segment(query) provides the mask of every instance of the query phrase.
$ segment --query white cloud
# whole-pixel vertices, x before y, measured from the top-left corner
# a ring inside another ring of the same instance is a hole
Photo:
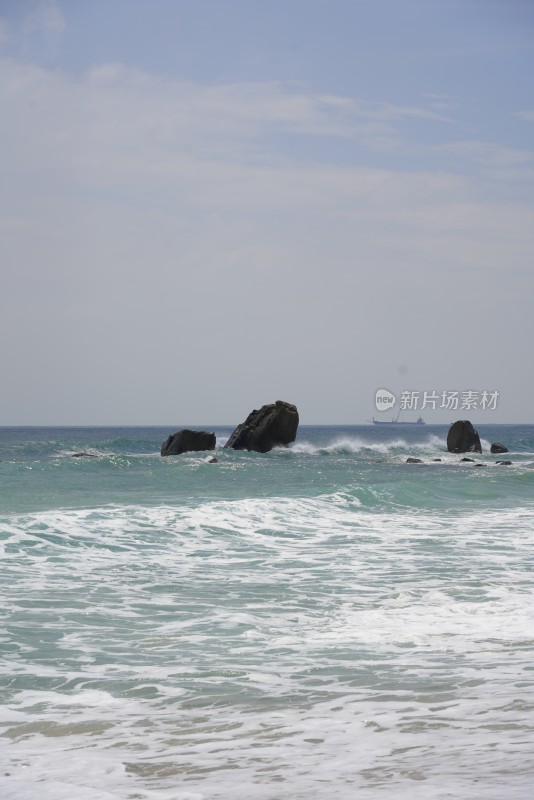
[[[531,296],[514,283],[514,270],[530,268],[533,243],[530,207],[517,201],[490,202],[476,176],[443,171],[440,150],[425,169],[407,168],[403,160],[381,163],[375,140],[382,138],[399,146],[396,121],[414,120],[450,126],[421,108],[362,103],[354,99],[313,92],[303,84],[259,83],[204,85],[180,79],[162,79],[116,64],[98,66],[78,79],[60,72],[5,60],[0,62],[0,99],[4,114],[0,153],[5,205],[0,207],[1,255],[6,273],[0,318],[5,340],[18,319],[27,320],[8,370],[10,385],[21,387],[20,364],[37,362],[63,386],[90,379],[98,395],[131,405],[128,374],[144,373],[137,406],[133,403],[130,420],[139,422],[151,402],[154,422],[172,418],[175,399],[172,390],[154,398],[152,388],[178,356],[198,382],[183,415],[193,420],[199,396],[213,397],[213,384],[235,397],[236,385],[227,388],[226,361],[236,352],[249,366],[240,393],[284,375],[284,384],[314,396],[318,365],[355,361],[353,397],[362,374],[371,375],[377,361],[401,345],[390,340],[394,330],[403,349],[429,358],[443,370],[438,384],[446,384],[449,354],[465,343],[463,326],[437,328],[437,298],[454,296],[454,314],[467,317],[477,306],[482,279],[488,303],[515,303],[514,323],[532,318],[520,312]],[[530,156],[483,142],[461,142],[446,146],[456,155],[504,165],[524,165]],[[359,162],[332,163],[331,152],[347,142],[358,146]],[[488,370],[503,340],[499,325],[485,332]],[[287,133],[297,142],[312,144],[307,159],[295,157],[279,143]],[[377,334],[369,354],[365,346],[379,310],[388,330]],[[88,396],[76,419],[94,421]],[[317,393],[316,420],[327,399]],[[195,362],[210,364],[206,374],[195,371]],[[255,363],[261,363],[262,377],[254,374]],[[338,418],[347,418],[348,399]]]
[[[50,181],[54,191],[83,192],[105,190],[116,192],[118,204],[125,196],[152,194],[165,191],[190,206],[201,209],[252,210],[301,209],[339,213],[409,205],[425,207],[437,200],[470,198],[473,188],[464,177],[432,167],[421,171],[350,165],[328,166],[323,143],[317,146],[315,159],[293,159],[271,139],[273,133],[330,139],[329,148],[335,147],[335,139],[347,139],[361,147],[362,160],[365,164],[365,148],[373,148],[378,138],[389,139],[400,146],[393,122],[408,118],[427,119],[430,113],[418,108],[362,103],[351,98],[313,93],[301,83],[247,83],[210,86],[177,79],[160,79],[120,64],[98,65],[78,80],[60,72],[4,60],[0,65],[0,94],[4,111],[4,146],[0,155],[8,175],[16,175],[19,186],[26,188],[36,181]],[[480,141],[461,141],[434,147],[434,153],[446,153],[496,168],[511,168],[533,163],[534,153]]]
[[[35,36],[43,38],[46,45],[50,52],[54,50],[60,37],[63,35],[67,27],[66,22],[62,14],[57,0],[39,0],[35,10],[25,17],[22,27],[22,32],[25,37]]]
[[[223,130],[238,123],[243,133],[257,131],[259,127],[272,126],[280,131],[318,135],[349,137],[353,135],[367,137],[370,142],[377,133],[393,133],[392,122],[407,118],[444,122],[449,119],[424,108],[395,106],[387,103],[365,103],[346,97],[312,93],[305,84],[297,82],[274,82],[227,84],[207,86],[183,80],[165,80],[154,78],[138,70],[116,63],[101,65],[90,70],[85,77],[89,85],[103,85],[132,92],[139,91],[146,93],[153,92],[156,103],[165,102],[164,112],[168,120],[172,118],[172,108],[179,109],[196,118],[199,123],[208,119],[210,127]]]
[[[5,136],[10,137],[11,157],[18,152],[27,169],[68,169],[92,183],[101,181],[105,184],[124,181],[124,186],[132,186],[141,175],[150,185],[170,186],[178,175],[185,180],[190,173],[228,176],[233,169],[238,179],[248,183],[259,180],[262,166],[270,168],[269,182],[278,174],[305,174],[296,164],[289,162],[271,141],[272,133],[350,140],[352,144],[374,149],[388,144],[394,148],[400,144],[393,124],[402,118],[439,119],[423,109],[397,107],[385,104],[364,104],[349,98],[311,93],[303,84],[253,83],[206,86],[183,80],[158,79],[120,64],[108,64],[95,67],[78,81],[62,73],[7,61],[0,64],[0,90],[9,120]],[[334,173],[341,188],[346,182],[346,170],[330,170],[315,170],[323,184]],[[321,150],[318,146],[317,162],[321,163]]]
[[[514,115],[517,116],[517,117],[527,121],[534,121],[534,111],[530,110],[526,110],[524,111],[518,112]]]
[[[453,155],[474,161],[487,166],[496,167],[512,167],[532,163],[534,162],[534,150],[525,150],[507,147],[494,143],[482,141],[461,141],[438,146],[436,150]]]
[[[409,118],[423,120],[430,120],[444,122],[454,122],[451,118],[427,109],[416,107],[401,107],[385,103],[375,103],[365,113],[366,116],[382,119],[392,120],[405,119]]]
[[[394,127],[398,121],[409,120],[442,124],[449,121],[428,109],[382,103],[364,103],[352,98],[312,92],[305,84],[276,82],[203,85],[182,79],[161,79],[119,63],[96,66],[78,80],[64,74],[6,61],[0,67],[0,77],[5,108],[12,123],[6,131],[10,161],[17,153],[21,171],[30,179],[33,171],[63,174],[63,180],[79,188],[107,187],[123,193],[165,190],[187,196],[194,207],[257,210],[301,208],[339,211],[364,202],[371,193],[375,199],[386,181],[381,169],[334,168],[321,165],[322,151],[318,145],[315,165],[288,158],[271,139],[273,133],[329,139],[328,149],[335,148],[336,138],[365,149],[395,151],[402,142]],[[401,194],[403,185],[410,196],[416,183],[424,196],[458,181],[452,176],[417,176],[389,174],[386,191]],[[60,31],[62,22],[50,12],[49,27]]]
[[[25,32],[32,32],[36,30],[41,30],[48,34],[62,34],[66,28],[66,23],[56,0],[41,0],[34,11],[26,16],[23,27]]]
[[[456,236],[475,236],[479,229],[474,208],[485,208],[484,219],[498,218],[500,212],[476,196],[476,184],[459,174],[436,169],[413,170],[321,163],[322,148],[318,148],[315,161],[292,159],[271,143],[272,133],[288,132],[302,136],[330,137],[330,142],[343,137],[369,146],[375,137],[396,137],[393,120],[413,116],[426,118],[422,110],[381,104],[365,105],[349,98],[314,94],[301,84],[255,83],[207,86],[183,80],[159,79],[117,63],[95,67],[78,81],[60,72],[5,61],[0,63],[0,91],[5,112],[4,145],[0,158],[12,183],[11,198],[36,197],[29,206],[38,207],[41,186],[60,203],[70,197],[77,203],[86,197],[107,192],[117,209],[134,202],[162,212],[169,203],[185,218],[194,213],[253,214],[324,214],[368,225],[367,237],[375,241],[383,221],[389,231],[405,229],[400,239],[420,249],[415,239],[428,243],[433,236],[440,239],[449,219]],[[444,152],[505,170],[533,162],[534,154],[485,142],[457,142],[438,147],[435,152]]]

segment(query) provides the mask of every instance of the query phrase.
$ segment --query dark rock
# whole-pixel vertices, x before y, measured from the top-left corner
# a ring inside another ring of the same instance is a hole
[[[474,452],[481,453],[480,437],[469,420],[459,420],[452,424],[448,432],[447,439],[447,448],[449,452],[456,453]]]
[[[243,422],[234,430],[224,448],[254,451],[263,453],[268,452],[274,447],[280,445],[287,445],[295,440],[299,421],[299,416],[296,406],[284,401],[276,401],[276,403],[264,405],[258,410],[253,410]]]
[[[443,460],[440,458],[434,458],[433,461],[436,462],[440,462]]]
[[[215,449],[216,439],[215,433],[212,432],[183,429],[170,435],[161,447],[161,456],[177,455],[185,452],[211,450]]]
[[[85,452],[76,452],[78,453],[73,453],[72,456],[74,458],[95,458],[96,456],[97,455]]]
[[[512,465],[512,461],[506,460],[500,460],[496,462],[496,464],[501,465]]]
[[[213,456],[210,456],[206,458],[205,457],[204,462],[209,464],[218,463],[218,459],[217,458]]]
[[[492,443],[491,445],[490,452],[493,454],[497,454],[509,452],[507,447],[500,443]]]
[[[474,463],[474,459],[466,457],[465,457],[461,459],[460,458],[460,462],[470,462]]]
[[[422,459],[417,458],[413,457],[409,457],[406,459],[406,463],[414,464],[419,463],[424,463]]]
[[[483,467],[486,465],[482,463],[477,463],[476,462],[475,467]]]

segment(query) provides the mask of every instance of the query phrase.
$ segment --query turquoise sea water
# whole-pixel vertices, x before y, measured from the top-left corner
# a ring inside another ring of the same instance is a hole
[[[478,468],[445,451],[446,426],[394,427],[301,427],[294,446],[263,454],[217,450],[218,464],[206,464],[204,452],[161,459],[158,448],[173,428],[0,428],[0,594],[0,796],[5,800],[171,800],[336,798],[370,800],[382,798],[531,798],[534,794],[534,426],[477,426],[485,447]],[[490,441],[503,441],[511,451],[502,457],[488,454]],[[231,428],[211,428],[223,444]],[[424,459],[424,464],[405,464],[408,455]],[[73,458],[81,450],[94,457]],[[495,465],[505,457],[512,466]]]

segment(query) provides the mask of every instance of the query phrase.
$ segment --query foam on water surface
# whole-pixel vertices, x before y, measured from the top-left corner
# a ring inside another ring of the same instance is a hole
[[[533,572],[534,506],[529,468],[466,470],[452,463],[411,468],[398,459],[414,443],[402,438],[386,443],[386,462],[377,463],[380,454],[348,449],[345,442],[363,437],[347,436],[316,437],[313,452],[254,454],[221,453],[222,465],[199,465],[199,459],[139,459],[133,467],[120,466],[114,503],[98,504],[104,485],[81,503],[71,475],[83,475],[85,481],[114,481],[87,458],[86,464],[36,465],[48,479],[49,498],[42,508],[21,512],[17,503],[0,513],[0,544],[2,548],[0,646],[2,650],[0,796],[9,800],[44,798],[196,800],[207,798],[363,798],[528,798],[532,795],[534,602]],[[419,442],[431,456],[442,455],[443,437],[431,438]],[[155,469],[164,486],[165,500],[151,494]],[[71,471],[63,483],[56,477],[63,469]]]

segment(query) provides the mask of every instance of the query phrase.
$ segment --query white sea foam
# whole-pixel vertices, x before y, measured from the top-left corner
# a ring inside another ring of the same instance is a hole
[[[532,505],[504,508],[463,508],[456,511],[370,507],[358,488],[309,497],[265,497],[151,506],[134,505],[50,511],[4,517],[0,529],[4,549],[3,646],[9,694],[0,718],[3,747],[0,791],[3,800],[82,798],[86,800],[208,800],[227,798],[258,800],[303,799],[309,797],[373,800],[379,796],[442,800],[448,797],[527,800],[532,784],[531,756],[533,741],[530,667],[533,648],[534,591],[531,578],[534,513]]]
[[[433,434],[429,434],[423,442],[409,442],[401,437],[396,439],[384,441],[371,441],[358,437],[341,437],[328,444],[322,446],[306,441],[300,441],[290,445],[290,450],[295,453],[313,454],[344,454],[353,453],[357,454],[366,453],[373,453],[386,454],[401,451],[410,452],[416,450],[422,452],[446,451],[446,440]]]

